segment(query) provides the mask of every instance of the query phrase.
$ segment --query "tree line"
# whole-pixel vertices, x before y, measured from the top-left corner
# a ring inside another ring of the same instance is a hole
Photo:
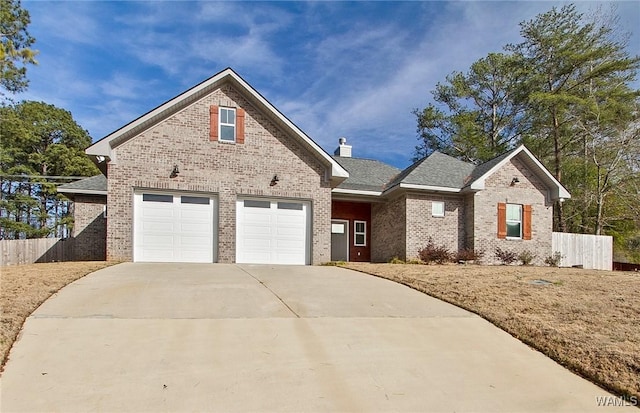
[[[419,143],[414,154],[416,160],[438,151],[475,164],[487,161],[520,144],[525,144],[572,194],[572,199],[554,204],[554,227],[555,231],[614,235],[617,259],[630,259],[640,262],[640,150],[639,91],[634,87],[640,62],[640,56],[631,56],[627,50],[629,34],[617,32],[618,18],[614,9],[604,12],[600,8],[589,15],[577,12],[575,5],[571,4],[540,14],[531,20],[520,23],[522,42],[505,45],[502,52],[491,53],[473,63],[466,72],[452,72],[432,91],[434,103],[415,111]]]
[[[627,52],[628,34],[618,32],[615,10],[603,13],[599,8],[589,15],[579,13],[574,5],[565,5],[520,23],[521,42],[505,45],[501,52],[491,53],[473,63],[466,72],[453,72],[433,89],[433,103],[415,111],[419,142],[413,156],[418,160],[436,150],[473,163],[485,162],[523,142],[572,194],[572,199],[554,205],[554,229],[558,231],[613,235],[619,259],[640,260],[640,148],[639,91],[635,86],[640,58]],[[28,88],[27,65],[36,64],[37,51],[32,48],[35,40],[29,33],[30,16],[18,0],[0,0],[0,238],[27,238],[59,235],[72,221],[68,201],[56,192],[52,176],[91,176],[99,172],[82,151],[92,143],[88,132],[78,125],[68,111],[43,102],[14,102],[11,96]]]
[[[37,51],[31,48],[35,41],[28,31],[30,20],[29,12],[23,8],[19,0],[0,0],[0,239],[17,239],[67,235],[73,221],[69,201],[55,190],[57,185],[79,177],[96,175],[99,171],[84,153],[84,149],[92,143],[88,132],[76,123],[70,112],[46,103],[29,101],[14,102],[12,95],[27,90],[28,82],[26,74],[28,64],[38,64],[35,58]]]

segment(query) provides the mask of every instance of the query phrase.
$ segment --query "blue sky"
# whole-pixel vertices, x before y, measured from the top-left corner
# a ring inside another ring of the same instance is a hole
[[[505,44],[520,42],[518,23],[564,3],[548,1],[528,2],[291,2],[91,1],[55,2],[23,0],[23,5],[31,14],[30,32],[36,39],[39,65],[28,69],[29,90],[16,98],[44,101],[71,111],[77,122],[89,131],[95,141],[221,70],[230,66],[327,151],[333,153],[339,137],[344,136],[353,147],[354,156],[379,159],[402,168],[408,165],[417,141],[414,108],[421,108],[431,101],[431,90],[453,70],[465,71],[471,63],[491,52],[499,52]],[[616,2],[622,32],[630,32],[640,27],[640,2]],[[589,12],[602,5],[606,11],[609,3],[578,2],[579,11]],[[629,44],[629,53],[640,54],[640,34],[633,32]]]

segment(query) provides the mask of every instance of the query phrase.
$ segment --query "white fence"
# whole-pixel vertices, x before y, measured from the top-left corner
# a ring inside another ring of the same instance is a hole
[[[553,232],[552,239],[552,251],[560,252],[562,256],[560,266],[564,267],[581,266],[586,269],[595,269],[612,271],[613,265],[612,236],[582,234]]]
[[[0,240],[0,267],[12,265],[28,264],[38,262],[71,261],[74,256],[74,239],[70,238],[65,239],[57,238],[40,238],[38,239],[12,240]]]

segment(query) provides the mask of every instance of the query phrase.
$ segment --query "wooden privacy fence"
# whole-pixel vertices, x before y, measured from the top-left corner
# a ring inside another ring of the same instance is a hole
[[[37,239],[13,240],[0,240],[0,267],[4,266],[35,263],[40,262],[71,261],[75,259],[74,248],[75,240],[72,238],[41,238]]]
[[[583,234],[553,232],[552,237],[552,251],[559,252],[562,256],[560,266],[564,267],[581,266],[586,269],[612,270],[613,262],[612,237],[608,236]]]

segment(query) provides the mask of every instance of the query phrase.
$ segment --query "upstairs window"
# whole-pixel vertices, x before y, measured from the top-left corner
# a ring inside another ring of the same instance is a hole
[[[219,137],[220,141],[231,142],[236,142],[236,110],[233,108],[219,107]]]
[[[209,135],[211,141],[218,141],[230,143],[245,144],[245,112],[243,108],[222,107],[215,105],[210,105],[210,126]]]

